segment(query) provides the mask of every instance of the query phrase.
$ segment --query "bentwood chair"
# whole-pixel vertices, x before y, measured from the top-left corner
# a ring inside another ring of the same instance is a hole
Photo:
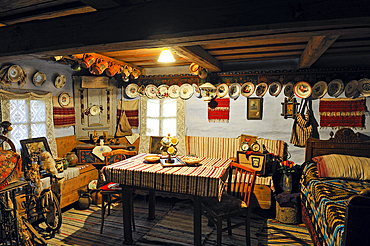
[[[247,246],[251,246],[250,239],[250,215],[251,211],[250,204],[250,197],[253,192],[255,181],[256,171],[248,168],[243,165],[235,163],[231,163],[227,185],[227,193],[224,192],[219,203],[218,198],[202,198],[201,202],[202,212],[209,220],[209,224],[213,225],[216,224],[217,230],[217,245],[220,246],[222,241],[222,232],[227,230],[229,235],[232,235],[232,229],[240,226],[245,225],[246,243]],[[241,222],[232,224],[231,218],[237,217],[241,218],[245,215],[245,219]],[[227,226],[223,228],[222,221],[227,220]]]
[[[104,185],[100,188],[100,192],[102,196],[101,220],[100,235],[103,232],[104,220],[106,208],[108,208],[107,216],[111,215],[110,214],[111,206],[114,203],[118,203],[122,202],[122,189],[117,185],[119,184],[110,183]],[[126,155],[132,156],[137,155],[137,151],[130,151],[121,149],[117,149],[110,152],[106,152],[102,153],[105,158],[105,166],[116,162],[121,161],[126,159]],[[131,210],[132,218],[133,230],[135,230],[134,216],[133,207],[133,197],[131,197],[131,204],[132,212]]]

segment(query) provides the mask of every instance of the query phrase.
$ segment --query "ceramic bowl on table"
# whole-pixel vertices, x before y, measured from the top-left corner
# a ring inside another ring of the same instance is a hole
[[[145,160],[150,163],[158,162],[160,160],[160,156],[158,155],[147,155],[149,156],[145,156],[144,159]]]
[[[180,159],[184,162],[189,166],[196,166],[200,163],[201,159],[197,157],[183,157],[185,158]]]

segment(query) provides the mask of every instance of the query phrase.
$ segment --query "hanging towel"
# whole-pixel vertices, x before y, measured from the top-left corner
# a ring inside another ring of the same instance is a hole
[[[125,112],[127,118],[130,125],[133,129],[137,129],[139,124],[138,112],[139,104],[139,99],[135,100],[132,100],[128,101],[122,100],[118,100],[117,111],[117,122],[118,122],[123,111],[124,112]]]
[[[73,100],[71,97],[71,102],[69,106],[70,107],[61,107],[59,103],[58,99],[59,98],[54,96],[53,99],[53,113],[54,127],[56,128],[60,128],[69,127],[75,125],[75,110],[73,102]]]
[[[228,123],[229,121],[230,98],[216,98],[208,104],[208,120],[209,122]]]
[[[366,99],[364,98],[350,99],[352,98],[339,98],[332,99],[327,98],[323,99],[320,99],[319,109],[320,119],[320,127],[337,127],[341,128],[344,127],[348,127],[365,128],[365,119]]]

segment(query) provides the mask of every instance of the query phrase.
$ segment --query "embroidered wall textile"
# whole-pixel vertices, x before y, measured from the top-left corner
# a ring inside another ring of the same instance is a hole
[[[213,101],[211,101],[208,105],[208,121],[210,122],[227,123],[230,121],[229,120],[230,98],[217,98]]]
[[[73,102],[73,100],[71,97],[71,102],[69,106],[70,107],[61,107],[58,101],[58,97],[53,96],[53,116],[54,124],[55,128],[61,128],[73,126],[76,124],[75,117],[75,110]]]

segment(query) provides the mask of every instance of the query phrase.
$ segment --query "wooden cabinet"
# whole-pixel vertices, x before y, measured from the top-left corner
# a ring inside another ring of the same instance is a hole
[[[102,136],[103,132],[107,132],[109,138],[114,138],[116,128],[117,114],[116,85],[116,80],[113,78],[107,79],[107,83],[102,85],[97,86],[94,83],[94,79],[99,79],[103,77],[92,77],[92,81],[83,84],[85,77],[90,78],[91,76],[73,76],[74,88],[74,99],[76,123],[75,131],[76,131],[76,140],[89,140],[96,130],[98,136]]]

